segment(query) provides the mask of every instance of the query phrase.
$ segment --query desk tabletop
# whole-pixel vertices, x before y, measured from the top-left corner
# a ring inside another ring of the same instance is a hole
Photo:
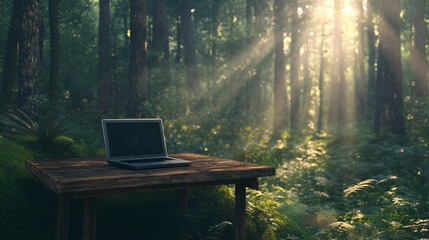
[[[36,177],[42,181],[52,190],[57,193],[88,194],[92,192],[109,191],[139,188],[157,188],[162,189],[162,185],[166,189],[176,186],[188,186],[193,184],[197,185],[200,183],[232,183],[255,179],[258,177],[270,176],[275,175],[275,169],[272,167],[231,160],[212,157],[197,154],[187,153],[182,154],[171,154],[170,156],[193,161],[190,166],[139,170],[132,170],[118,167],[108,164],[105,158],[90,158],[58,159],[27,161],[26,166],[29,171]]]

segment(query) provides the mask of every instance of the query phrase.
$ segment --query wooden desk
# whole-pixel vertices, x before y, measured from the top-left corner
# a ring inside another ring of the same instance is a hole
[[[202,155],[186,153],[187,154],[174,154],[170,156],[191,160],[191,166],[142,170],[130,170],[109,165],[104,158],[88,158],[27,161],[26,166],[31,173],[43,182],[53,191],[57,194],[58,198],[56,239],[68,239],[69,228],[70,198],[84,198],[84,209],[83,240],[94,240],[96,231],[96,197],[111,194],[128,193],[174,189],[179,189],[179,198],[183,209],[187,209],[187,188],[199,186],[235,184],[235,239],[246,239],[245,227],[246,219],[246,187],[258,189],[258,177],[275,175],[275,169],[271,167],[225,159],[221,159]]]

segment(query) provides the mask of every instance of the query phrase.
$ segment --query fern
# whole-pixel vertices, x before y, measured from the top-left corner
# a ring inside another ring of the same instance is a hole
[[[0,135],[11,136],[28,136],[35,137],[39,142],[49,144],[56,138],[70,131],[70,125],[67,117],[60,117],[53,112],[48,113],[44,116],[40,117],[40,120],[37,122],[31,119],[27,114],[22,111],[18,109],[13,113],[7,113],[3,115],[0,115]]]
[[[372,184],[376,183],[379,181],[375,179],[368,179],[351,186],[344,190],[344,195],[346,199],[350,194],[355,193],[359,191],[365,191],[365,190],[370,188],[374,189],[374,187]]]
[[[37,128],[37,123],[30,119],[29,116],[22,111],[17,109],[16,113],[7,113],[3,115],[0,116],[0,133],[6,135],[21,135],[28,136],[26,135],[34,136]]]
[[[346,222],[337,221],[329,225],[329,227],[331,230],[335,229],[340,232],[349,232],[354,230],[355,228],[354,226]]]

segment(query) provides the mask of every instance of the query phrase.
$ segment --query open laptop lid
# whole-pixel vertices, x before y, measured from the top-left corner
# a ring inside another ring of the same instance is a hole
[[[154,158],[167,156],[167,152],[165,144],[163,126],[161,119],[103,119],[102,122],[103,133],[107,159],[109,161],[116,161]]]

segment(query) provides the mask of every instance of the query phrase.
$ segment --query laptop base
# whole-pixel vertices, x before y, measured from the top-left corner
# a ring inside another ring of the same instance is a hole
[[[137,162],[131,163],[127,163],[123,161],[108,161],[109,164],[120,167],[137,170],[138,169],[150,169],[161,168],[172,167],[189,166],[191,163],[191,161],[180,159],[170,159],[172,160],[158,161],[144,161],[136,163]]]

